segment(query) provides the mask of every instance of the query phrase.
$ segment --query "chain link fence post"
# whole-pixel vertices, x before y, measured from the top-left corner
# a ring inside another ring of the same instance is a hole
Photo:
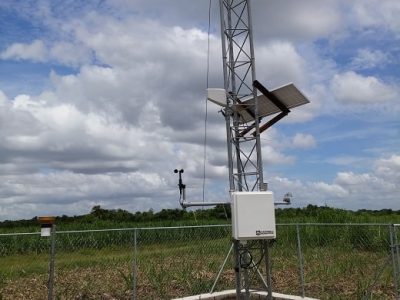
[[[133,266],[132,273],[133,271],[132,279],[133,277],[132,284],[132,300],[136,300],[137,298],[137,246],[138,230],[136,227],[134,230],[133,242],[134,246],[133,251]]]
[[[397,246],[395,240],[396,240],[395,237],[396,234],[395,229],[395,225],[393,224],[389,226],[390,234],[390,244],[392,260],[393,272],[393,276],[395,293],[396,299],[399,299],[398,280],[398,263],[396,263],[396,259],[397,253],[396,255]]]
[[[393,224],[393,233],[395,246],[396,262],[396,275],[397,277],[395,279],[397,283],[396,290],[396,295],[397,299],[400,299],[400,293],[399,289],[400,279],[400,251],[399,246],[400,248],[398,237],[398,231],[400,227],[400,224]]]
[[[397,272],[398,276],[397,278],[399,284],[400,280],[400,246],[398,238],[398,233],[400,226],[400,224],[396,224],[395,227],[395,236],[394,234],[396,247],[397,261]],[[397,293],[398,298],[400,298],[399,294],[400,292],[398,286],[398,295]]]
[[[49,269],[48,290],[48,300],[53,300],[54,298],[54,282],[55,262],[56,242],[56,226],[54,223],[51,228],[51,237],[50,256]]]
[[[296,224],[297,245],[297,251],[299,264],[299,268],[301,285],[301,293],[302,297],[305,297],[305,289],[304,276],[303,257],[302,253],[301,244],[300,231],[299,224]]]

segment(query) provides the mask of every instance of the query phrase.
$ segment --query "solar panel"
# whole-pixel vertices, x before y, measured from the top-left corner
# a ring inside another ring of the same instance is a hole
[[[289,109],[306,104],[310,102],[297,88],[294,84],[291,83],[289,84],[271,91],[271,95],[272,94],[277,98]],[[235,106],[235,110],[239,113],[240,117],[242,123],[246,123],[254,120],[255,113],[254,115],[255,102],[254,98],[250,98]],[[258,102],[259,117],[263,117],[281,112],[281,110],[268,98],[262,94],[257,96]]]

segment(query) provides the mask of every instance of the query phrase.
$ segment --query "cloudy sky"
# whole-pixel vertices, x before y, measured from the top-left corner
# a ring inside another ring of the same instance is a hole
[[[28,218],[45,214],[64,215],[86,214],[95,205],[132,211],[178,207],[177,178],[172,169],[183,168],[188,200],[202,200],[208,27],[208,0],[93,0],[87,1],[47,0],[2,0],[0,4],[0,220]],[[293,206],[300,207],[312,204],[352,209],[400,209],[400,2],[396,0],[290,0],[272,1],[252,0],[257,78],[270,89],[293,81],[312,102],[292,112],[290,116],[262,135],[262,143],[265,177],[278,199],[289,190],[294,195]],[[205,200],[227,200],[227,162],[224,119],[212,103],[207,108],[207,135]],[[218,2],[212,0],[210,38],[210,87],[222,87],[222,69]]]

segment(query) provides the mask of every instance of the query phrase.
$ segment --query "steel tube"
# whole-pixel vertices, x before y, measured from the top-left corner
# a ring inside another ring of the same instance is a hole
[[[390,235],[390,240],[391,246],[390,244],[392,260],[393,274],[394,285],[395,291],[396,299],[399,299],[398,280],[398,275],[396,263],[395,250],[395,246],[394,233],[395,235],[394,229],[395,229],[394,225],[390,225],[389,227]]]
[[[305,297],[305,289],[304,274],[303,259],[301,246],[300,231],[299,225],[297,223],[296,227],[297,243],[298,258],[299,264],[300,277],[301,285],[301,291],[302,297]]]
[[[241,299],[241,276],[240,257],[240,252],[239,254],[240,248],[240,243],[238,240],[234,240],[234,247],[235,265],[234,269],[235,271],[236,291],[236,295],[237,299]]]
[[[181,205],[184,208],[195,206],[213,206],[220,205],[229,204],[232,202],[182,202]]]
[[[219,0],[220,12],[220,19],[222,51],[223,68],[224,86],[225,91],[229,91],[229,82],[227,66],[226,42],[225,37],[225,26],[224,19],[225,21],[224,12],[224,0]],[[228,162],[229,176],[230,192],[235,190],[233,174],[232,147],[231,139],[230,120],[231,119],[230,115],[230,111],[227,111],[225,116],[226,128],[227,142]],[[231,105],[229,97],[226,97],[226,105],[227,109],[230,110]]]
[[[210,293],[211,295],[214,291],[214,289],[226,264],[229,258],[231,253],[234,246],[233,242],[224,260],[222,265],[221,266],[216,278],[210,291]]]
[[[133,268],[132,273],[133,271],[132,290],[132,300],[136,300],[137,298],[137,229],[135,229],[134,232],[134,236],[133,241],[134,245],[133,254]]]
[[[259,117],[259,106],[257,94],[257,90],[253,85],[253,95],[255,103],[255,123],[254,121],[255,129],[256,144],[257,160],[258,182],[258,188],[261,192],[265,189],[263,175],[263,169],[262,156],[260,136]],[[251,2],[252,1],[248,0],[247,5],[248,18],[249,34],[249,41],[251,60],[252,68],[251,66],[252,78],[253,83],[256,79],[256,75],[255,60],[253,40],[253,32],[252,17]]]
[[[273,299],[272,294],[272,285],[271,270],[271,266],[269,252],[269,248],[268,241],[264,240],[263,243],[264,251],[264,255],[266,271],[266,276],[268,288],[268,294],[267,298],[268,300],[272,300]]]
[[[55,261],[55,251],[56,235],[55,224],[53,224],[51,228],[51,242],[50,257],[49,270],[48,289],[48,300],[53,300],[54,298],[54,281]]]

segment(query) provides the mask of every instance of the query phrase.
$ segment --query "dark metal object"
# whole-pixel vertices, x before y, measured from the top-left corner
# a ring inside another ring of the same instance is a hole
[[[272,119],[260,127],[260,133],[261,133],[276,123],[284,117],[288,115],[290,111],[282,101],[277,97],[266,89],[261,83],[256,80],[253,82],[253,86],[256,88],[275,105],[281,110],[281,113],[280,113]],[[254,135],[257,133],[255,132],[252,134]]]
[[[179,169],[175,169],[174,172],[174,173],[178,173],[179,175],[178,187],[180,192],[180,196],[182,197],[184,193],[186,187],[187,186],[183,184],[182,179],[182,173],[184,173],[184,170],[183,169],[177,170]]]

